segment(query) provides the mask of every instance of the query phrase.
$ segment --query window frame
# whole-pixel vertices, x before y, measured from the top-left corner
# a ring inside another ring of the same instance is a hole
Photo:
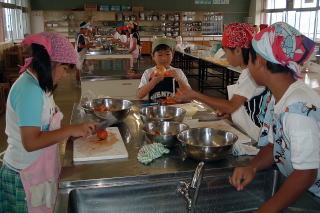
[[[315,7],[303,8],[294,8],[294,0],[286,0],[286,8],[276,9],[266,9],[267,1],[269,0],[262,0],[262,4],[263,8],[262,11],[263,15],[261,17],[261,23],[265,23],[269,24],[269,19],[268,21],[266,20],[267,16],[267,13],[276,13],[283,12],[286,21],[287,23],[288,16],[288,12],[292,11],[297,12],[315,12],[315,21],[313,33],[313,38],[310,39],[313,39],[314,41],[317,39],[315,35],[320,34],[320,32],[317,32],[318,24],[320,20],[318,20],[318,19],[320,12],[320,0],[314,0],[316,1],[316,5]],[[319,37],[319,41],[320,43],[320,39]]]
[[[0,32],[1,33],[0,38],[0,42],[13,42],[16,40],[23,39],[23,34],[29,32],[29,25],[28,21],[24,18],[28,13],[28,9],[29,1],[27,0],[19,0],[19,3],[15,0],[13,1],[16,3],[7,3],[2,0],[0,3],[1,15],[0,19],[1,17],[2,28]],[[10,15],[6,15],[5,9],[11,10]],[[6,21],[6,17],[10,19]],[[10,27],[8,27],[7,23],[9,23]],[[16,4],[17,3],[21,4],[21,6]]]

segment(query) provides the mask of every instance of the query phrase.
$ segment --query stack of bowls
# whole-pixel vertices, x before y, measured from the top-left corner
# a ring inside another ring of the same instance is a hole
[[[176,145],[178,141],[176,136],[183,131],[189,129],[188,125],[182,123],[183,119],[186,114],[186,110],[177,107],[169,106],[148,106],[150,107],[145,107],[140,110],[140,117],[144,124],[143,132],[144,131],[148,140],[152,142],[156,142],[161,143],[170,148]]]

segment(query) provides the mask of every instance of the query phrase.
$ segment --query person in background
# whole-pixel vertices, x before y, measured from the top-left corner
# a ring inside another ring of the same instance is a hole
[[[226,55],[227,60],[232,66],[241,68],[241,73],[236,84],[227,86],[228,92],[229,100],[214,97],[210,97],[187,88],[180,87],[179,92],[180,90],[183,96],[179,96],[180,99],[188,101],[194,99],[198,100],[219,111],[222,115],[227,114],[231,114],[232,120],[235,124],[247,133],[251,137],[256,140],[258,140],[261,126],[262,126],[262,122],[266,108],[266,104],[269,100],[271,96],[269,91],[264,87],[259,87],[252,78],[247,67],[249,56],[249,52],[251,48],[251,41],[256,30],[250,25],[245,23],[233,23],[226,26],[221,43]]]
[[[140,55],[141,45],[140,36],[138,31],[138,27],[137,23],[131,22],[127,25],[128,30],[130,34],[129,43],[129,47],[128,54],[129,52],[132,56],[130,62],[130,68],[133,69],[135,64],[137,63],[137,59],[138,59]]]
[[[138,89],[137,96],[138,99],[141,99],[148,95],[149,95],[149,101],[156,102],[160,99],[164,99],[175,96],[176,90],[179,86],[190,87],[190,86],[186,77],[182,70],[170,66],[173,58],[174,51],[176,44],[175,40],[167,38],[158,38],[153,41],[152,46],[152,58],[156,65],[155,67],[148,69],[144,72]]]
[[[87,51],[90,46],[89,41],[85,37],[89,35],[90,23],[88,22],[82,22],[80,25],[80,31],[76,36],[76,41],[75,45],[78,55],[78,59],[77,69],[80,70],[82,69],[83,64],[85,57],[85,55]]]
[[[121,30],[119,29],[122,27],[117,27],[115,31],[113,33],[113,40],[119,40],[121,34]]]
[[[129,36],[128,29],[126,26],[119,26],[121,27],[117,27],[117,33],[115,33],[114,38],[111,40],[115,43],[119,43],[125,46],[129,47],[128,34]],[[120,35],[115,35],[118,33]]]
[[[55,32],[46,32],[27,36],[22,42],[23,45],[30,45],[32,52],[32,57],[27,59],[25,65],[20,68],[20,77],[16,80],[11,89],[7,100],[6,115],[6,127],[5,131],[8,137],[7,141],[8,145],[4,155],[4,162],[0,170],[0,212],[35,212],[52,213],[54,209],[54,205],[56,200],[58,179],[60,171],[59,154],[59,148],[58,143],[70,137],[85,137],[91,134],[96,123],[85,123],[77,125],[69,125],[61,127],[62,114],[54,101],[52,94],[58,83],[63,77],[66,71],[74,66],[77,62],[77,54],[72,45],[66,38]]]
[[[270,89],[273,95],[272,99],[268,105],[261,134],[258,145],[262,146],[257,156],[246,166],[235,169],[229,182],[238,190],[242,190],[254,179],[256,172],[267,168],[274,164],[276,164],[280,171],[286,178],[285,182],[280,186],[279,190],[256,211],[256,213],[273,213],[280,212],[298,199],[302,194],[308,190],[316,196],[320,197],[320,99],[319,95],[302,81],[297,79],[301,77],[300,72],[302,64],[308,60],[314,51],[315,43],[288,24],[283,22],[278,22],[263,30],[256,35],[252,42],[253,48],[250,53],[249,62],[248,66],[252,77],[258,85],[265,86]]]

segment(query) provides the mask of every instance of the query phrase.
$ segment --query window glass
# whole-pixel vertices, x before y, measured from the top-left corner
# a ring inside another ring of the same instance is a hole
[[[266,0],[266,9],[279,9],[286,8],[286,0]]]
[[[294,8],[305,8],[316,7],[317,0],[294,0]]]

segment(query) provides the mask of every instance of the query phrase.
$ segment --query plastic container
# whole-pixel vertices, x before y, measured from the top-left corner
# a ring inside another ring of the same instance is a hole
[[[110,11],[121,11],[121,6],[116,5],[112,5],[111,7],[110,5]]]
[[[110,5],[100,5],[100,11],[110,11]]]

